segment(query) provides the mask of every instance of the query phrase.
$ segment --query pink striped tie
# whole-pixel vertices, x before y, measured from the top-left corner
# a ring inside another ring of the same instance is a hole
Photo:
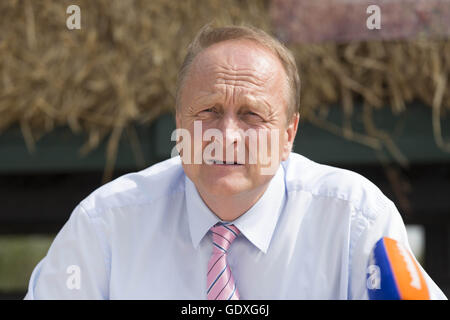
[[[239,235],[240,231],[233,225],[224,225],[220,224],[214,226],[210,229],[213,236],[213,252],[208,264],[207,283],[207,294],[208,300],[239,300],[239,294],[229,266],[226,261],[228,249],[235,238]]]

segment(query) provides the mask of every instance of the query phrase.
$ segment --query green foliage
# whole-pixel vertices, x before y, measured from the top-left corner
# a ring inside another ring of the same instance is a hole
[[[20,236],[14,235],[8,235],[6,236],[0,236],[0,291],[26,291],[31,274],[34,268],[38,263],[46,254],[55,236],[37,235]]]

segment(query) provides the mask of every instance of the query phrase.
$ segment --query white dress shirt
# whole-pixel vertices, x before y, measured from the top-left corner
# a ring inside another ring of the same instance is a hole
[[[130,173],[102,186],[87,197],[75,208],[70,218],[56,237],[47,254],[32,272],[26,299],[206,299],[206,284],[207,264],[212,252],[211,227],[220,220],[204,203],[191,180],[185,175],[179,157],[174,157],[136,173]],[[253,207],[232,223],[242,232],[231,246],[227,258],[242,299],[367,299],[366,272],[369,254],[375,243],[384,236],[398,240],[410,250],[404,223],[394,204],[372,183],[357,173],[316,163],[298,154],[291,153],[288,160],[282,162],[266,191]],[[424,274],[432,299],[446,299],[444,295],[424,270]]]

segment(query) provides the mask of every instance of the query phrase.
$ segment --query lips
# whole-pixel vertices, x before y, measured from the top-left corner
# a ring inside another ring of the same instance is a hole
[[[225,162],[221,160],[209,159],[211,160],[205,160],[206,164],[213,165],[243,165],[243,164],[236,162]]]

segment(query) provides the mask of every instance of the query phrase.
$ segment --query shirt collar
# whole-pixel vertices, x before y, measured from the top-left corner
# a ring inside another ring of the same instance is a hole
[[[280,165],[275,175],[271,180],[267,189],[257,202],[245,213],[231,223],[235,225],[248,240],[265,253],[267,252],[270,242],[285,200],[285,190],[284,167]],[[202,239],[211,227],[218,222],[222,222],[206,205],[200,196],[193,182],[185,175],[185,193],[189,225],[192,242],[196,249]]]

